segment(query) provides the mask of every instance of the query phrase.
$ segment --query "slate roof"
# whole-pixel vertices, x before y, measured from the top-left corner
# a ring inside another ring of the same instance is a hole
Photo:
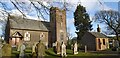
[[[96,32],[90,32],[91,34],[97,38],[107,38],[107,36],[102,33]]]
[[[11,16],[10,19],[10,28],[24,29],[35,30],[49,31],[49,28],[48,30],[49,26],[49,22],[41,21],[29,19],[19,17]]]

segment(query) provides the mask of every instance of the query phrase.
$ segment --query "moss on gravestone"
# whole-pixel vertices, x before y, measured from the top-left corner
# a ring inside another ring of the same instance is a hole
[[[12,48],[10,44],[4,44],[2,48],[2,56],[5,57],[10,57],[11,55],[11,50]]]

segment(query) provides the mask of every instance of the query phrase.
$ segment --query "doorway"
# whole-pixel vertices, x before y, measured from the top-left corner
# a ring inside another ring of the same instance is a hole
[[[16,32],[12,34],[11,39],[11,44],[14,48],[15,47],[18,45],[19,45],[19,44],[22,40],[23,36],[18,32]]]
[[[20,38],[12,38],[12,45],[16,45],[20,42]]]

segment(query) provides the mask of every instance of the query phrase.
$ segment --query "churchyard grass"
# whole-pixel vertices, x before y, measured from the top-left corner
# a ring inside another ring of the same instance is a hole
[[[90,57],[88,56],[96,58],[100,56],[112,56],[108,54],[104,54],[90,53],[88,52],[86,53],[82,51],[78,51],[80,52],[76,55],[73,55],[73,51],[69,49],[67,49],[67,58],[72,57]],[[48,57],[61,57],[61,56],[56,54],[53,52],[53,48],[49,48],[48,50],[46,50],[45,54],[46,52],[45,56]],[[31,58],[32,57],[32,53],[30,52],[32,52],[30,48],[27,48],[25,51],[26,58],[27,57]],[[18,57],[19,56],[19,52],[18,51],[17,52],[15,48],[11,50],[14,50],[12,52],[12,56]]]

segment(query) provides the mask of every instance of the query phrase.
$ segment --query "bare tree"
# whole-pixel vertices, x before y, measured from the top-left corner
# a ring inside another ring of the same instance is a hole
[[[73,35],[71,32],[69,26],[67,29],[67,35],[68,39],[72,39]]]
[[[3,9],[4,9],[5,12],[9,13],[8,9],[10,8],[9,5],[12,5],[14,9],[16,9],[24,16],[22,17],[27,17],[25,16],[32,12],[35,11],[38,18],[42,17],[43,19],[47,20],[46,15],[49,15],[49,11],[50,7],[55,6],[54,3],[54,1],[52,0],[45,0],[47,1],[40,0],[36,1],[30,0],[28,0],[25,2],[18,0],[7,0],[9,1],[8,5],[9,4],[8,6],[7,3],[3,1],[0,1],[0,5],[1,4]],[[59,7],[63,9],[63,8],[67,10],[68,11],[70,11],[70,9],[72,6],[69,2],[68,4],[65,0],[61,1],[63,2],[55,1],[60,3],[57,4],[60,4],[56,7]]]
[[[28,15],[35,14],[32,16],[37,16],[38,19],[42,19],[41,18],[45,20],[47,20],[49,16],[49,10],[52,6],[56,6],[54,5],[54,1],[50,0],[45,0],[47,1],[41,0],[37,1],[31,0],[27,0],[24,2],[25,1],[15,0],[6,0],[10,2],[6,2],[2,0],[1,2],[0,0],[0,17],[3,17],[0,19],[0,23],[2,23],[3,29],[2,29],[4,32],[5,28],[6,22],[9,18],[6,17],[11,16],[11,12],[13,9],[17,10],[21,13],[23,18],[24,18]],[[63,10],[63,8],[67,10],[68,11],[70,11],[70,8],[73,6],[71,5],[64,0],[63,1],[62,3],[61,1],[57,7],[62,6],[59,8],[62,8]]]
[[[68,44],[70,44],[70,40],[73,38],[73,34],[71,32],[69,26],[67,29],[67,32]]]
[[[118,11],[110,10],[102,10],[98,12],[95,14],[95,18],[97,22],[98,20],[98,22],[106,24],[107,28],[107,30],[112,31],[113,31],[112,34],[115,34],[118,41],[120,42],[120,40],[118,38],[119,31],[118,33],[120,26],[120,15]],[[108,33],[109,33],[109,32],[108,31]]]

